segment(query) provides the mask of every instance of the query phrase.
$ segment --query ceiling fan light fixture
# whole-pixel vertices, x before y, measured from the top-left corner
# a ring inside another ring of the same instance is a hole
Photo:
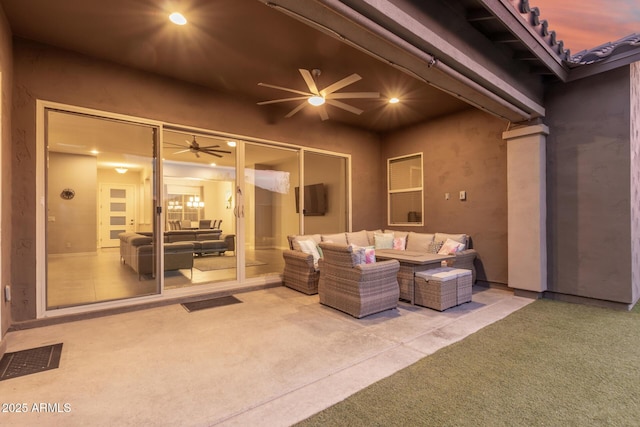
[[[169,15],[169,17],[170,21],[177,25],[185,25],[187,22],[186,18],[180,13],[178,12],[174,12]]]
[[[308,103],[314,106],[320,106],[324,104],[325,102],[325,98],[319,95],[315,95],[308,98]]]

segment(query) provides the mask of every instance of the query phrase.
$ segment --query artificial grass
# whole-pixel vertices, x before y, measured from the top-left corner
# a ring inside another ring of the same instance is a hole
[[[452,426],[640,426],[640,306],[626,312],[547,300],[539,300],[466,338],[433,354],[300,423],[299,426],[406,426],[419,425]]]

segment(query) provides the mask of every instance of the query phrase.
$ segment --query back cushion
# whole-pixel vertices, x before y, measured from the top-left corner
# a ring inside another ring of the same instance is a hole
[[[346,233],[336,233],[338,234],[322,235],[321,238],[323,242],[331,242],[335,244],[344,245],[348,245],[346,237]]]
[[[465,248],[460,249],[463,250],[466,248],[467,240],[467,235],[465,234],[454,234],[440,233],[436,233],[435,236],[434,240],[439,243],[445,243],[447,239],[450,239],[456,241],[465,245]]]
[[[369,246],[371,246],[375,245],[375,239],[374,234],[377,233],[382,233],[382,230],[380,229],[377,230],[367,231],[368,243]]]
[[[290,245],[293,250],[301,251],[301,248],[299,244],[299,241],[304,240],[313,240],[316,244],[316,246],[319,242],[320,244],[321,238],[319,234],[315,234],[311,235],[305,235],[289,236]]]
[[[429,248],[430,244],[434,241],[434,234],[428,233],[423,233],[409,232],[406,245],[406,249],[409,251],[416,251],[425,253],[429,252]]]
[[[405,231],[384,230],[384,233],[393,233],[394,237],[395,238],[399,237],[403,237],[405,238],[408,236],[409,232]]]
[[[363,230],[358,232],[352,232],[346,233],[346,237],[348,244],[353,244],[359,246],[369,246],[369,242],[367,234],[367,231]]]

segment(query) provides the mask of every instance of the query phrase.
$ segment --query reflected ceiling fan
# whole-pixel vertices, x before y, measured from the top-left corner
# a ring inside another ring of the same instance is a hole
[[[326,104],[334,106],[358,115],[364,111],[338,100],[341,99],[378,99],[381,95],[377,92],[336,92],[339,90],[362,79],[356,72],[320,90],[315,83],[321,72],[318,68],[311,71],[304,69],[298,69],[309,90],[309,92],[263,83],[258,83],[258,85],[298,94],[301,96],[258,102],[258,105],[264,105],[292,101],[302,101],[291,111],[284,117],[289,118],[309,105],[313,105],[317,110],[322,120],[327,120],[329,117],[324,104]]]
[[[220,145],[200,146],[196,140],[196,136],[194,134],[192,141],[185,140],[186,146],[183,144],[178,144],[170,142],[165,142],[166,145],[182,148],[184,149],[175,152],[172,154],[178,154],[188,152],[194,153],[197,158],[200,158],[200,153],[208,154],[220,158],[224,157],[217,153],[222,153],[231,154],[231,151],[216,149],[214,148],[220,147]]]

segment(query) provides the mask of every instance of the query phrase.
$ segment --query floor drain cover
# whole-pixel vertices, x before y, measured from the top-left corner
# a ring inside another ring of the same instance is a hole
[[[52,369],[58,368],[62,349],[62,343],[14,352],[5,354],[0,361],[0,381],[44,371]]]
[[[241,303],[242,301],[233,296],[225,296],[227,297],[222,297],[204,300],[187,303],[182,304],[185,309],[189,312],[210,308],[223,306],[232,304]]]

